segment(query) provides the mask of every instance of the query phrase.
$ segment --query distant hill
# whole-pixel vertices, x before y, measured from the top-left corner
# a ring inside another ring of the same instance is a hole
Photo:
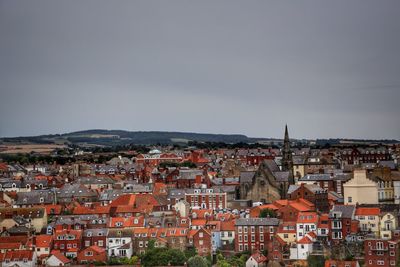
[[[4,143],[24,143],[47,144],[63,144],[65,143],[110,146],[130,144],[140,144],[144,145],[155,144],[163,144],[186,143],[190,141],[205,142],[239,143],[240,142],[247,143],[264,142],[278,139],[256,138],[250,138],[245,135],[237,134],[209,134],[199,133],[177,132],[151,131],[134,131],[114,130],[92,129],[94,130],[89,130],[67,133],[63,134],[23,137],[1,138],[0,141]]]
[[[131,144],[142,145],[150,145],[161,144],[165,145],[172,144],[184,144],[190,141],[203,142],[220,142],[229,144],[238,143],[269,143],[273,142],[276,144],[282,142],[282,139],[270,138],[253,138],[240,134],[217,134],[182,132],[150,131],[136,131],[114,130],[93,129],[91,130],[80,131],[62,134],[46,135],[23,137],[0,138],[0,145],[15,144],[57,144],[55,145],[69,144],[93,146],[114,146]],[[387,144],[400,143],[396,140],[373,140],[351,139],[317,139],[312,142],[320,146],[327,145],[345,145],[368,144]],[[299,141],[304,144],[312,140],[299,140],[291,139],[294,141]]]

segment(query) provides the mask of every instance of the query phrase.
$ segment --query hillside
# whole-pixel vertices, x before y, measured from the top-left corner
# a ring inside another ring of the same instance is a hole
[[[253,143],[259,141],[266,141],[269,139],[259,138],[261,139],[250,138],[244,135],[236,134],[207,134],[199,133],[177,132],[149,131],[137,131],[109,130],[96,129],[92,130],[88,130],[55,135],[47,135],[24,137],[1,138],[0,140],[3,144],[10,143],[23,143],[44,144],[63,144],[67,143],[72,144],[83,144],[94,145],[111,146],[129,144],[141,144],[145,145],[150,144],[162,144],[185,143],[189,141],[206,142],[213,142],[236,143],[242,142],[247,143]]]

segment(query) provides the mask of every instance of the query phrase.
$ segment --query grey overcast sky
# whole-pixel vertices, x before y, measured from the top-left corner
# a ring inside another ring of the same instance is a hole
[[[285,123],[289,126],[290,136],[296,138],[318,138],[337,137],[360,138],[400,138],[400,1],[353,0],[317,1],[238,1],[226,0],[194,1],[154,0],[132,1],[31,1],[0,0],[0,136],[12,136],[60,133],[93,128],[110,129],[184,131],[214,133],[241,133],[254,137],[282,137]]]

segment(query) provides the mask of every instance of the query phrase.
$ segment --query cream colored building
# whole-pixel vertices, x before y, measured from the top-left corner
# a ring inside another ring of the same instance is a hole
[[[344,192],[344,204],[378,204],[378,184],[372,180],[367,177],[366,170],[354,170],[354,175],[352,179],[343,184]]]
[[[381,215],[379,227],[380,227],[380,237],[383,239],[390,239],[392,238],[392,234],[395,229],[397,229],[398,225],[398,221],[396,217],[393,213],[388,212],[381,214]]]

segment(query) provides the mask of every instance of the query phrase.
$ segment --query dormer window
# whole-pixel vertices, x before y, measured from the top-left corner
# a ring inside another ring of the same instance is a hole
[[[30,188],[30,184],[27,184],[26,187],[28,190]]]
[[[44,203],[44,198],[42,197],[40,197],[40,201],[39,199],[40,203]]]
[[[16,188],[16,184],[14,182],[12,185],[12,188]]]

